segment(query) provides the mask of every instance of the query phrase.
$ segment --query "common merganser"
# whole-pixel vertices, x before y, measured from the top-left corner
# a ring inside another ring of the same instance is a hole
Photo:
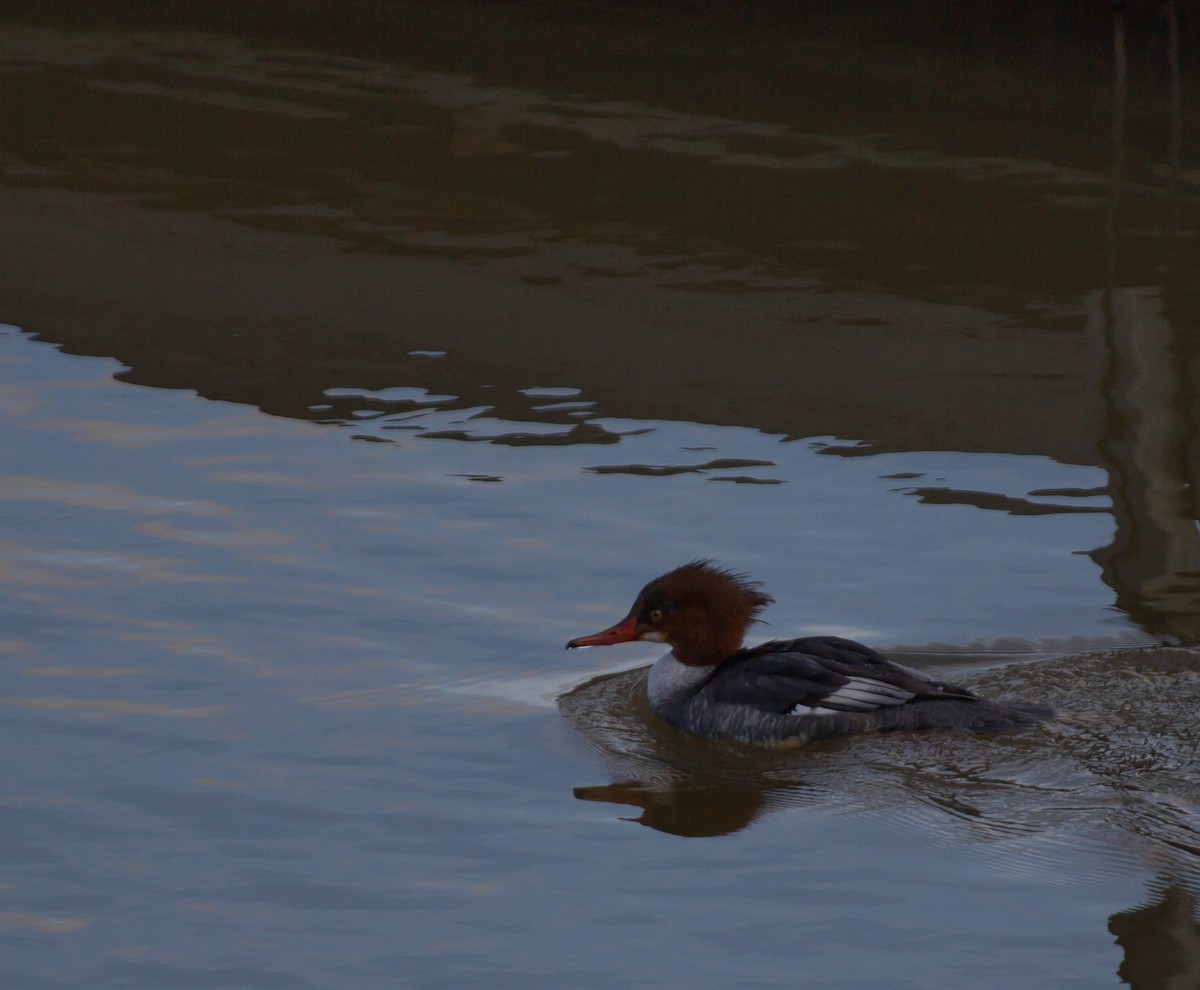
[[[986,701],[962,686],[936,680],[922,672],[886,659],[865,645],[840,637],[812,637],[768,642],[751,648],[741,648],[745,633],[762,609],[775,600],[757,582],[707,560],[695,560],[657,578],[642,588],[627,617],[606,630],[569,641],[567,648],[608,645],[638,640],[667,643],[672,649],[652,666],[646,687],[652,709],[667,722],[692,735],[770,745],[797,743],[874,730],[907,730],[943,727],[985,732],[1028,726],[1054,715],[1047,705]]]

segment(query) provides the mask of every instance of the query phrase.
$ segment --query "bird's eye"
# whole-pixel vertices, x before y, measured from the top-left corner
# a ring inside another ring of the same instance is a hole
[[[663,613],[661,609],[655,608],[650,611],[649,616],[649,620],[653,623],[657,623],[661,621],[663,617]]]

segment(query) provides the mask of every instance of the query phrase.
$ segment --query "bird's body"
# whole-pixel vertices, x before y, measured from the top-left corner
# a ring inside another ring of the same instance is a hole
[[[705,561],[693,561],[647,584],[626,618],[606,631],[571,641],[567,647],[606,645],[634,640],[666,642],[672,650],[653,665],[646,686],[651,707],[663,719],[691,735],[766,744],[795,743],[869,731],[947,727],[976,731],[994,731],[1031,725],[1053,715],[1050,709],[1042,705],[989,701],[960,686],[934,679],[922,672],[887,659],[860,643],[836,637],[815,637],[769,642],[750,648],[740,648],[746,630],[762,608],[773,601],[755,582]]]

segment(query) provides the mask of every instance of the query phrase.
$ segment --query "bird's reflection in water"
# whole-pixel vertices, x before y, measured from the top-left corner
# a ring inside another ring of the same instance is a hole
[[[1070,883],[1088,879],[1080,867],[1097,877],[1124,875],[1130,862],[1152,865],[1157,876],[1149,904],[1112,915],[1107,926],[1124,953],[1117,976],[1135,990],[1193,990],[1200,985],[1200,926],[1195,918],[1200,881],[1200,784],[1194,772],[1200,729],[1193,715],[1200,702],[1200,651],[1178,648],[1143,648],[1090,654],[980,671],[964,681],[998,696],[1031,696],[1055,705],[1059,718],[1032,730],[988,736],[945,731],[867,735],[780,751],[689,738],[656,719],[645,698],[646,669],[595,678],[558,699],[563,716],[583,735],[612,778],[609,784],[576,787],[575,798],[641,809],[621,817],[669,834],[693,837],[730,835],[746,828],[772,810],[790,806],[800,813],[837,814],[857,829],[892,831],[904,821],[946,842],[991,842],[991,868],[1043,880],[1070,872]]]
[[[897,802],[897,790],[919,799],[919,807],[934,807],[972,828],[1009,833],[1022,827],[977,805],[986,790],[1040,785],[996,775],[986,756],[995,739],[938,731],[915,733],[882,733],[787,747],[769,748],[689,737],[666,724],[654,714],[645,698],[646,669],[596,677],[558,699],[564,717],[582,734],[612,776],[611,784],[577,787],[573,793],[579,799],[641,808],[641,813],[628,819],[664,832],[684,836],[723,836],[743,829],[774,808],[807,804],[828,807],[835,799],[837,812]],[[1011,735],[1001,750],[1009,762],[1024,770],[1029,746]]]
[[[965,682],[993,695],[1035,697],[1055,706],[1060,717],[1045,726],[989,736],[950,731],[872,734],[782,750],[691,738],[656,718],[645,697],[646,669],[597,677],[559,698],[563,716],[584,737],[610,775],[611,783],[576,788],[575,797],[642,809],[632,820],[667,833],[690,836],[725,835],[745,828],[774,808],[803,805],[839,812],[884,810],[889,821],[907,820],[954,841],[1036,836],[1042,856],[1058,842],[1075,845],[1088,840],[1112,849],[1114,828],[1132,848],[1143,849],[1147,843],[1172,853],[1200,850],[1200,785],[1192,773],[1200,734],[1193,715],[1200,703],[1200,652],[1175,647],[1111,651],[978,671]],[[1185,873],[1196,872],[1197,856],[1189,855]]]
[[[639,816],[629,819],[663,832],[690,837],[706,837],[724,835],[740,831],[755,820],[761,812],[765,803],[762,789],[755,787],[739,787],[735,784],[684,783],[677,787],[654,788],[635,781],[619,781],[606,785],[576,788],[573,795],[582,800],[628,805],[642,809]]]
[[[742,830],[775,804],[803,802],[812,790],[806,780],[806,767],[787,751],[755,748],[743,744],[690,738],[662,721],[651,709],[646,697],[646,668],[595,678],[558,699],[561,712],[588,742],[614,778],[611,784],[576,788],[574,794],[579,799],[641,808],[641,814],[630,819],[664,832],[685,836],[717,836]],[[844,746],[844,741],[810,745],[808,752],[820,752]]]

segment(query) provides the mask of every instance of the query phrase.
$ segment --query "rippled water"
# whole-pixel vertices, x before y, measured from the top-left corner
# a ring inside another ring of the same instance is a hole
[[[1153,890],[1193,890],[1195,660],[1190,653],[1122,652],[985,670],[971,679],[991,692],[1049,699],[1063,714],[1052,727],[996,740],[937,735],[852,740],[782,757],[681,739],[648,714],[638,671],[569,691],[590,670],[637,661],[627,653],[563,655],[566,637],[617,614],[657,561],[712,548],[756,562],[781,597],[772,628],[825,629],[923,644],[923,661],[965,666],[1050,655],[1074,637],[1137,638],[1110,618],[1105,594],[1067,539],[1104,538],[1084,512],[1080,529],[1054,528],[1070,593],[1006,597],[1000,585],[1048,550],[1042,516],[995,513],[994,527],[931,519],[936,545],[970,540],[999,554],[976,586],[945,552],[932,553],[924,582],[907,573],[919,545],[865,587],[852,562],[828,565],[820,581],[777,557],[772,527],[788,509],[775,493],[797,487],[818,521],[782,538],[818,548],[832,537],[865,567],[877,536],[934,511],[857,458],[828,458],[827,447],[710,426],[582,420],[616,444],[466,443],[445,436],[535,437],[546,421],[504,422],[423,393],[371,397],[333,386],[330,403],[359,402],[334,429],[266,417],[253,410],[114,382],[112,362],[68,357],[11,329],[5,345],[6,749],[24,756],[15,766],[4,830],[18,985],[322,985],[343,978],[453,982],[500,970],[513,980],[580,981],[598,964],[616,980],[668,981],[679,952],[698,954],[719,980],[774,980],[792,957],[795,925],[828,961],[857,946],[845,978],[869,986],[897,948],[961,937],[975,945],[1008,912],[995,952],[1030,951],[1054,925],[1052,974],[1092,984],[1116,965],[1099,903],[1134,908]],[[664,477],[605,465],[690,463],[738,453],[787,485],[709,484],[724,467]],[[626,819],[671,836],[745,835],[744,843],[706,853],[609,831]],[[929,953],[914,979],[967,979],[979,955]],[[925,455],[905,462],[970,479],[980,457]],[[1019,488],[1075,483],[1080,472],[1034,462]],[[690,536],[708,513],[745,512],[711,543]],[[1017,628],[1032,634],[963,656],[966,639]],[[888,932],[870,951],[852,933],[866,913]],[[1003,986],[1033,965],[1026,956],[977,985]],[[363,443],[354,436],[382,436],[389,423],[411,428],[403,442]],[[407,407],[365,422],[353,413],[391,400]],[[591,932],[634,946],[617,962]],[[831,491],[853,479],[858,509]],[[850,538],[856,513],[879,528]]]
[[[318,32],[285,0],[271,0],[258,20],[216,3],[185,14],[136,3],[58,12],[22,3],[0,25],[7,116],[0,160],[0,727],[0,986],[17,988],[634,987],[1193,987],[1200,978],[1198,738],[1197,326],[1195,121],[1190,19],[1170,4],[1084,13],[1074,3],[1030,5],[1009,24],[984,11],[958,21],[934,5],[766,15],[694,8],[666,18],[631,5],[346,5]],[[938,732],[856,738],[777,752],[684,738],[651,715],[643,691],[648,645],[564,653],[565,640],[617,620],[646,579],[699,555],[748,571],[779,599],[754,635],[846,634],[992,695],[1050,702],[1059,717],[1031,731],[980,737]]]

